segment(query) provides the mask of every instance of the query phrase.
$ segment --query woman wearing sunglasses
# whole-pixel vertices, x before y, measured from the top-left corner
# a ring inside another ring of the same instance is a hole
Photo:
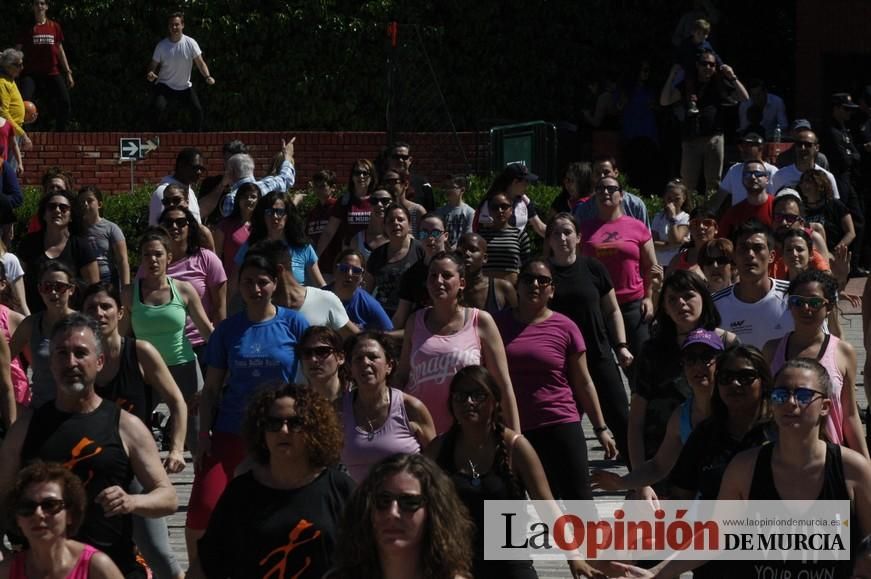
[[[703,246],[717,237],[718,227],[716,213],[703,207],[697,207],[690,212],[689,228],[690,240],[681,247],[678,252],[670,261],[667,266],[669,270],[689,270],[700,274],[700,266],[699,259]]]
[[[734,267],[733,256],[734,247],[730,240],[723,238],[716,238],[703,244],[698,253],[698,262],[709,292],[711,295],[734,284],[737,271]]]
[[[419,454],[396,454],[375,465],[369,475],[354,492],[343,514],[338,545],[335,551],[336,567],[326,576],[330,579],[404,579],[422,577],[437,579],[465,579],[471,577],[473,525],[450,480],[433,461]]]
[[[103,194],[96,186],[88,186],[79,190],[76,202],[76,208],[80,216],[83,232],[83,238],[90,246],[97,259],[99,265],[100,279],[105,282],[113,282],[121,288],[130,284],[130,269],[129,265],[126,240],[123,232],[115,223],[102,217],[101,213],[103,206]]]
[[[832,387],[829,404],[830,408],[825,421],[825,434],[830,442],[848,447],[868,457],[868,450],[857,408],[854,391],[857,371],[857,358],[855,350],[848,342],[826,332],[824,322],[836,303],[838,286],[836,280],[828,274],[813,270],[809,270],[799,274],[790,284],[787,298],[795,329],[778,340],[769,341],[764,347],[763,352],[775,374],[789,360],[796,358],[811,358],[817,360],[828,372]]]
[[[0,577],[12,579],[25,579],[29,577],[65,577],[69,579],[120,579],[124,576],[108,556],[91,546],[71,539],[77,532],[84,518],[87,498],[82,481],[68,469],[59,464],[37,462],[23,469],[18,475],[8,498],[9,512],[16,528],[27,540],[28,548],[4,560],[0,565]]]
[[[58,261],[50,261],[45,263],[39,277],[38,290],[44,306],[20,322],[12,337],[10,344],[10,352],[13,359],[22,353],[30,365],[31,373],[30,385],[31,395],[30,407],[34,410],[55,399],[56,385],[50,369],[50,333],[56,323],[75,311],[69,304],[76,289],[74,274],[65,263]]]
[[[385,224],[386,210],[394,201],[392,195],[384,189],[376,189],[369,198],[371,209],[367,226],[356,233],[349,243],[350,248],[358,250],[366,262],[377,248],[388,243],[389,239]]]
[[[250,399],[262,388],[292,382],[297,373],[298,359],[294,348],[309,325],[303,316],[296,311],[273,305],[272,298],[277,286],[279,272],[277,264],[256,252],[245,259],[239,272],[239,288],[246,310],[229,317],[219,325],[210,340],[208,351],[208,369],[199,408],[201,419],[195,463],[197,467],[186,522],[186,542],[191,561],[195,558],[197,540],[202,536],[218,499],[247,453],[241,434],[243,418]]]
[[[318,256],[324,254],[332,242],[334,237],[338,235],[342,245],[346,247],[359,232],[365,230],[369,222],[372,207],[370,203],[370,196],[374,193],[377,182],[374,164],[369,159],[359,159],[352,164],[348,180],[347,190],[336,203],[325,229],[318,240],[317,251]]]
[[[389,386],[389,381],[396,367],[395,351],[389,338],[379,332],[367,331],[353,337],[346,343],[345,354],[349,362],[353,387],[342,403],[342,419],[344,426],[344,446],[342,450],[342,461],[355,481],[362,481],[369,472],[371,466],[380,460],[395,453],[419,453],[435,436],[436,432],[430,412],[418,398]]]
[[[584,340],[576,324],[568,318],[549,309],[548,304],[554,293],[552,271],[546,261],[534,259],[521,268],[518,285],[518,306],[512,310],[500,313],[495,317],[505,348],[511,382],[514,387],[522,430],[543,462],[553,496],[566,500],[592,499],[587,460],[587,448],[580,417],[586,412],[591,422],[597,439],[604,449],[606,459],[617,456],[616,446],[602,415],[596,391],[587,369]]]
[[[510,224],[514,211],[514,207],[508,194],[504,192],[496,192],[487,199],[486,205],[489,210],[490,222],[486,227],[481,227],[477,232],[487,243],[487,252],[488,258],[483,270],[485,275],[506,280],[515,286],[520,266],[529,258],[531,251],[529,238],[525,230]]]
[[[503,419],[512,429],[519,431],[519,422],[514,393],[511,385],[503,342],[493,318],[486,312],[462,305],[459,296],[465,284],[464,262],[454,253],[441,252],[432,258],[426,283],[432,306],[414,312],[405,328],[399,368],[394,383],[405,387],[407,391],[421,400],[432,415],[437,433],[447,432],[453,422],[449,410],[449,386],[452,375],[465,366],[481,364],[486,366],[499,384],[505,412]]]
[[[299,343],[296,348],[296,353],[301,365],[303,376],[308,387],[312,389],[334,404],[337,411],[341,411],[341,405],[344,395],[349,389],[350,385],[345,364],[345,355],[342,338],[336,331],[325,326],[310,326],[303,334]]]
[[[455,374],[450,387],[450,412],[455,422],[449,431],[435,440],[426,450],[426,455],[434,459],[451,478],[461,499],[466,506],[475,524],[473,577],[497,577],[509,579],[530,579],[538,577],[530,561],[485,561],[484,556],[484,501],[489,500],[523,500],[528,492],[532,500],[553,500],[543,468],[536,452],[523,436],[506,427],[502,419],[500,392],[497,383],[483,366],[467,366]],[[572,576],[589,576],[593,572],[580,561],[570,561],[569,565],[573,572]]]
[[[166,273],[174,280],[187,282],[194,288],[211,323],[215,326],[226,318],[226,301],[227,277],[220,259],[214,252],[201,246],[198,225],[191,211],[181,208],[170,208],[163,211],[159,218],[159,222],[169,235],[171,260]],[[185,334],[192,346],[200,364],[201,370],[205,373],[206,340],[200,334],[192,320],[188,319],[185,329]],[[143,274],[141,267],[139,277]]]
[[[335,293],[342,302],[350,319],[362,331],[368,329],[388,332],[394,329],[393,323],[379,302],[361,286],[365,271],[365,259],[358,250],[348,248],[339,253],[335,267],[334,280],[327,288]]]
[[[53,261],[60,261],[71,271],[80,276],[86,284],[96,283],[100,278],[99,268],[96,256],[89,246],[78,235],[78,224],[73,222],[71,209],[76,200],[74,194],[67,191],[57,190],[44,195],[41,199],[37,211],[37,216],[41,229],[24,236],[19,245],[17,254],[24,270],[25,293],[28,307],[32,313],[41,311],[46,308],[38,290],[39,276],[43,264]]]
[[[333,466],[338,462],[342,444],[342,433],[337,416],[329,402],[311,389],[287,384],[277,389],[266,389],[255,396],[249,405],[243,426],[245,442],[255,465],[252,470],[233,479],[220,497],[205,533],[199,543],[198,557],[193,562],[189,577],[322,577],[330,567],[333,559],[340,516],[353,490],[353,480]]]

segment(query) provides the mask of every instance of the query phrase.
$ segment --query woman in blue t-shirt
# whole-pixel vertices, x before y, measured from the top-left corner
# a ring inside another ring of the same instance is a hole
[[[254,394],[264,388],[279,386],[294,381],[297,370],[295,347],[309,324],[296,311],[273,305],[271,300],[277,284],[277,265],[261,255],[250,255],[240,267],[238,283],[245,310],[221,322],[212,335],[208,347],[208,370],[199,410],[202,417],[196,461],[197,469],[187,517],[186,535],[188,552],[192,561],[195,557],[197,540],[202,536],[218,499],[247,452],[240,431],[246,407]]]

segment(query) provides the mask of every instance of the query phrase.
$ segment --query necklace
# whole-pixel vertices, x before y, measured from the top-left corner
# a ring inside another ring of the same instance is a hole
[[[477,488],[481,485],[480,474],[477,469],[477,465],[470,459],[468,459],[468,463],[471,473],[472,478],[471,482],[472,486]]]
[[[358,403],[354,408],[358,416],[362,421],[358,424],[362,424],[364,420],[367,426],[368,426],[366,436],[368,442],[374,441],[376,426],[379,420],[383,408],[388,407],[388,416],[391,397],[389,389],[386,393],[386,405],[384,399],[382,398],[381,404],[376,404],[372,412],[364,414],[361,403]],[[360,398],[355,398],[356,403]]]
[[[371,442],[374,438],[375,430],[373,422],[371,419],[366,419],[368,425],[367,440],[367,441]]]

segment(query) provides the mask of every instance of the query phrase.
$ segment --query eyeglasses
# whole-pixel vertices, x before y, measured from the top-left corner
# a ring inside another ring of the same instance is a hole
[[[54,293],[61,294],[71,290],[75,287],[72,284],[58,281],[44,281],[39,284],[39,291],[42,293]]]
[[[792,397],[800,407],[808,407],[812,402],[818,398],[824,398],[825,394],[809,388],[801,387],[791,389],[784,387],[778,387],[771,390],[770,397],[772,404],[779,406],[786,404]]]
[[[768,171],[756,171],[744,171],[743,174],[744,178],[750,177],[760,179],[764,177],[768,177]]]
[[[417,238],[423,241],[429,238],[438,238],[442,236],[445,232],[440,230],[434,230],[428,231],[422,230],[417,233]]]
[[[313,357],[317,359],[325,359],[325,358],[337,351],[333,348],[328,346],[314,346],[316,347],[302,348],[300,352],[303,358],[309,358]]]
[[[504,203],[502,204],[490,204],[489,206],[491,210],[501,212],[507,211],[513,207],[510,203]]]
[[[173,206],[173,207],[181,205],[184,201],[184,198],[179,196],[174,197],[167,197],[163,198],[162,203],[165,206]]]
[[[66,508],[65,501],[61,499],[51,498],[40,501],[23,501],[16,506],[15,512],[17,516],[26,517],[30,517],[36,513],[37,508],[41,509],[44,515],[56,515]]]
[[[815,311],[820,309],[829,303],[826,299],[819,297],[807,297],[796,295],[790,295],[788,298],[788,304],[790,307],[801,308],[807,307]]]
[[[297,433],[303,431],[304,422],[303,418],[298,416],[293,416],[285,418],[268,416],[264,419],[263,424],[264,430],[268,432],[278,432],[286,425],[289,432]]]
[[[723,267],[732,263],[731,259],[725,256],[716,256],[714,257],[705,257],[699,260],[702,265],[705,266]]]
[[[811,148],[817,145],[817,143],[813,141],[805,141],[801,140],[799,141],[795,141],[794,144],[797,148]]]
[[[388,197],[370,197],[370,203],[381,206],[387,206],[392,202],[392,198]]]
[[[286,208],[278,208],[272,207],[274,208],[267,208],[265,211],[265,215],[268,217],[278,218],[282,218],[286,216],[287,212]]]
[[[393,160],[402,161],[406,161],[410,159],[410,155],[406,154],[405,155],[401,154],[394,154],[390,156]]]
[[[533,283],[537,283],[539,287],[545,288],[549,286],[553,283],[553,279],[547,276],[537,275],[529,273],[524,273],[519,275],[519,281],[531,286]]]
[[[426,501],[424,497],[418,494],[397,494],[385,492],[381,492],[375,495],[374,503],[376,510],[383,511],[390,509],[395,501],[398,505],[401,512],[409,514],[417,511],[425,505]]]
[[[712,350],[707,351],[707,352],[695,354],[689,353],[683,353],[681,356],[681,361],[684,366],[693,366],[701,363],[702,364],[707,367],[711,365],[717,359],[717,352]]]
[[[711,228],[717,226],[717,220],[710,218],[695,218],[689,221],[689,225],[693,227],[698,227]]]
[[[46,209],[51,212],[59,210],[61,213],[65,214],[69,211],[71,207],[69,204],[54,202],[50,202],[46,205]]]
[[[358,177],[367,177],[370,175],[369,171],[363,170],[354,170],[352,173],[353,176]]]
[[[602,186],[596,187],[595,193],[602,193],[606,192],[613,195],[614,193],[622,191],[621,190],[620,186],[614,185],[607,186]]]
[[[788,225],[792,225],[797,222],[802,223],[804,222],[804,218],[799,215],[788,214],[782,213],[774,213],[773,216],[774,221],[779,221],[783,222]]]
[[[182,229],[188,227],[188,222],[187,218],[183,217],[182,218],[170,219],[165,219],[160,223],[164,228],[169,229],[175,228]]]
[[[483,389],[476,389],[478,390],[466,391],[456,391],[451,394],[451,398],[454,403],[459,404],[465,403],[467,400],[471,400],[474,404],[479,404],[485,401],[489,397],[489,393]]]
[[[354,276],[362,276],[365,271],[363,268],[342,263],[336,265],[336,269],[341,273],[346,274],[350,273]]]
[[[748,369],[735,371],[729,370],[722,370],[718,371],[716,378],[718,384],[723,385],[727,385],[737,381],[741,386],[746,387],[750,385],[759,378],[759,374],[756,370]]]

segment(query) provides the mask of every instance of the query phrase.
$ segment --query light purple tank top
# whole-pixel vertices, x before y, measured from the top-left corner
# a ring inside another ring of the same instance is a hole
[[[384,458],[397,453],[420,453],[421,447],[410,426],[406,413],[402,392],[390,387],[390,404],[387,419],[381,427],[371,432],[367,429],[356,424],[353,409],[353,401],[356,397],[356,393],[352,392],[343,397],[343,409],[342,413],[344,436],[344,444],[341,457],[342,462],[347,468],[351,477],[359,483],[366,477],[372,465]]]

